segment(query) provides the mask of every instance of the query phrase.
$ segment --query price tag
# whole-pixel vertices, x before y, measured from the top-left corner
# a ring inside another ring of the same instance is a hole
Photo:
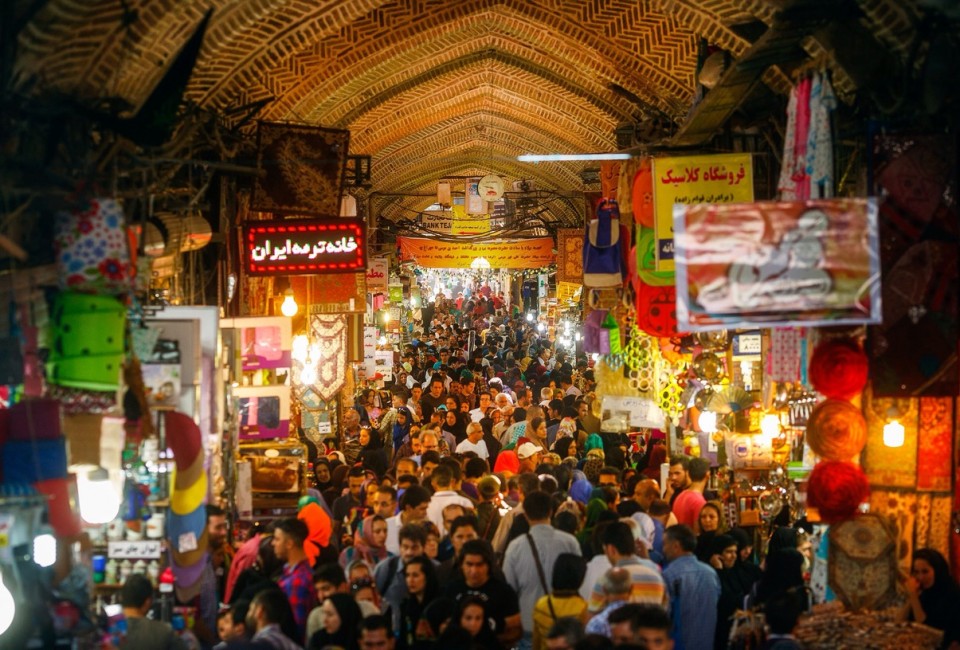
[[[184,553],[196,550],[198,546],[196,535],[192,531],[181,534],[178,539],[178,553]]]
[[[141,541],[112,541],[108,543],[108,557],[116,559],[158,559],[161,557],[162,547],[161,541],[157,540],[145,540]]]

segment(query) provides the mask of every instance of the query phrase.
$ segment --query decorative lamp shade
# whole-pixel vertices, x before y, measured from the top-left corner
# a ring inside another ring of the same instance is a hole
[[[451,198],[451,187],[450,183],[438,183],[437,188],[437,202],[441,205],[450,205],[452,201]]]
[[[862,451],[867,441],[867,427],[866,422],[860,410],[848,402],[835,399],[829,399],[815,406],[808,420],[806,434],[806,442],[817,455],[826,460],[843,461],[848,460]]]
[[[833,461],[821,461],[814,468],[808,480],[807,491],[807,502],[818,510],[821,520],[829,524],[833,524],[852,519],[857,515],[860,505],[869,498],[869,484],[866,476],[860,467],[849,462]]]
[[[865,387],[868,377],[868,360],[866,355],[857,343],[850,339],[835,339],[820,343],[815,349],[810,359],[809,370],[810,381],[817,391],[831,399],[848,400],[860,394]]]

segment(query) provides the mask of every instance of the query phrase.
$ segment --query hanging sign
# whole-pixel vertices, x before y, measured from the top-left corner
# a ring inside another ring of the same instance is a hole
[[[759,202],[754,204],[675,206],[677,256],[677,320],[682,331],[801,325],[875,324],[881,322],[879,259],[877,228],[877,204],[875,199],[833,199],[802,202]]]
[[[480,178],[468,178],[466,181],[466,212],[470,214],[487,214],[487,205],[480,193],[478,187]]]
[[[389,300],[391,303],[398,304],[402,303],[403,299],[403,285],[389,285]]]
[[[427,268],[473,268],[518,269],[540,268],[553,264],[555,260],[552,237],[545,237],[529,239],[476,243],[458,243],[431,239],[406,237],[400,236],[397,240],[400,250],[401,260],[414,262],[419,266]]]
[[[389,259],[385,257],[377,257],[370,260],[366,275],[367,292],[371,293],[383,293],[387,290],[389,275]]]
[[[491,223],[488,217],[475,218],[469,217],[464,205],[452,205],[449,211],[423,213],[419,224],[425,229],[442,233],[455,235],[464,234],[479,234],[489,232]]]
[[[367,377],[372,377],[376,372],[375,356],[378,337],[378,329],[374,326],[366,326],[364,329],[363,351],[364,355],[364,367]]]
[[[366,266],[365,225],[361,219],[310,220],[280,220],[251,222],[244,226],[243,235],[246,270],[250,275],[300,275],[316,273],[350,273],[364,270]]]
[[[752,159],[751,154],[723,154],[685,157],[656,158],[653,162],[653,178],[656,249],[656,271],[674,271],[674,239],[673,208],[675,204],[687,205],[729,203],[749,203],[754,201]]]

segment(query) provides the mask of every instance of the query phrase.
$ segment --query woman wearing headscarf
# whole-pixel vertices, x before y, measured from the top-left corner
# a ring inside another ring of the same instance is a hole
[[[452,436],[457,445],[466,438],[466,419],[463,414],[457,410],[447,410],[444,416],[443,423],[441,427],[442,431]]]
[[[511,476],[519,473],[520,464],[515,450],[502,450],[499,454],[495,465],[493,469],[494,473],[509,473]]]
[[[556,440],[553,446],[553,450],[562,460],[568,458],[578,458],[577,453],[577,444],[575,439],[571,437],[563,437]]]
[[[796,548],[783,548],[768,555],[765,560],[765,566],[760,580],[756,583],[747,599],[748,606],[752,607],[764,604],[788,592],[802,592],[805,588],[802,570],[804,557]],[[806,599],[804,610],[809,609],[809,599]]]
[[[666,460],[667,454],[665,445],[661,444],[653,444],[649,450],[646,458],[647,462],[645,467],[640,470],[641,474],[647,478],[651,478],[659,482],[661,477],[661,466]]]
[[[573,473],[574,477],[567,495],[575,501],[583,506],[587,506],[594,487],[581,471],[575,470]]]
[[[585,514],[585,520],[584,525],[577,537],[583,551],[583,558],[589,558],[593,556],[592,539],[595,528],[601,519],[602,514],[609,511],[607,504],[603,499],[597,498],[591,498],[587,504]]]
[[[699,532],[695,554],[699,560],[705,563],[710,563],[710,559],[714,553],[714,539],[726,530],[722,504],[717,501],[708,501],[701,508],[698,518]]]
[[[745,596],[750,593],[755,581],[738,567],[739,556],[737,540],[732,535],[720,534],[713,538],[712,554],[708,563],[716,570],[721,586],[721,594],[717,604],[717,625],[714,637],[714,650],[726,650],[732,623],[732,617],[736,610],[742,607]]]
[[[321,609],[323,616],[323,627],[310,638],[306,650],[319,650],[331,646],[342,648],[346,650],[357,650],[358,646],[357,631],[362,618],[361,609],[350,594],[334,593],[322,602]]]
[[[960,647],[960,588],[950,575],[948,563],[941,553],[931,548],[922,548],[914,552],[910,575],[905,577],[904,584],[908,599],[905,611],[907,619],[944,631],[944,637],[941,647],[951,649]]]
[[[479,420],[484,433],[483,439],[488,451],[488,462],[491,467],[495,467],[501,447],[501,444],[493,434],[493,428],[494,422],[491,417],[484,417]],[[488,412],[492,414],[494,412],[500,413],[497,409],[491,407]]]
[[[396,420],[393,426],[392,433],[392,442],[395,455],[403,444],[405,438],[409,435],[412,422],[410,410],[406,406],[402,406],[396,409]]]
[[[411,650],[428,647],[424,639],[418,641],[417,634],[424,611],[429,604],[435,600],[439,591],[439,585],[434,564],[428,557],[423,555],[412,558],[409,562],[405,563],[403,576],[406,583],[408,596],[400,604],[400,626],[397,646],[398,650]]]
[[[336,554],[336,549],[330,545],[330,539],[332,532],[332,521],[324,509],[311,497],[302,497],[300,501],[300,508],[297,517],[306,523],[308,528],[308,537],[304,544],[304,548],[311,566],[331,560]]]
[[[389,461],[386,451],[383,447],[381,436],[374,433],[371,429],[363,428],[360,432],[359,440],[361,448],[358,458],[362,467],[366,470],[372,471],[378,478],[382,478],[386,473],[389,467]]]
[[[363,560],[371,567],[375,567],[379,562],[393,555],[385,547],[387,532],[387,524],[385,519],[379,515],[372,515],[364,517],[354,534],[353,545],[343,549],[339,557],[340,566],[346,567],[355,560]]]

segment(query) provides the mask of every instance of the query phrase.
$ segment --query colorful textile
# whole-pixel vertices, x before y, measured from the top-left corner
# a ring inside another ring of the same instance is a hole
[[[810,186],[810,198],[830,198],[834,196],[834,164],[831,114],[837,107],[837,100],[827,74],[817,72],[813,78],[810,100],[810,126],[807,140],[806,163],[806,173]]]
[[[319,346],[320,353],[316,361],[317,371],[317,380],[313,387],[319,396],[325,401],[331,401],[345,384],[346,371],[347,323],[344,315],[330,315],[311,315],[310,325],[312,341]]]
[[[805,341],[805,328],[772,328],[770,336],[770,348],[767,357],[767,371],[772,381],[783,382],[796,382],[800,379],[801,365],[801,349]]]
[[[122,208],[114,198],[95,198],[83,206],[68,212],[57,212],[54,228],[54,246],[61,289],[93,293],[124,294],[130,290],[135,267],[131,264]]]
[[[919,444],[917,459],[917,491],[949,492],[952,484],[953,435],[953,397],[920,397],[919,418],[920,424],[918,432]]]

